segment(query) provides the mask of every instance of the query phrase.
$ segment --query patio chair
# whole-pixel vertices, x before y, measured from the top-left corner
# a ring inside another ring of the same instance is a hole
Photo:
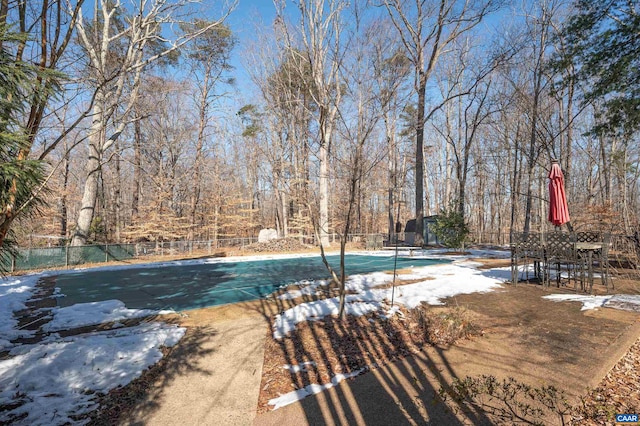
[[[599,272],[601,276],[602,283],[605,287],[608,292],[609,288],[610,283],[613,290],[613,282],[610,275],[609,252],[611,244],[611,233],[603,233],[601,237],[602,244],[602,248],[594,253],[593,257],[594,263],[597,267],[595,271]]]
[[[588,253],[590,257],[588,260],[590,264],[586,266],[591,269],[591,273],[598,272],[601,277],[602,283],[608,291],[610,281],[609,254],[609,250],[611,243],[611,234],[597,231],[586,231],[576,233],[576,238],[577,242],[595,243],[602,244],[600,248],[592,250]],[[589,292],[592,293],[592,286],[593,282],[589,282]],[[583,255],[584,261],[586,262],[587,258]]]
[[[516,285],[519,279],[520,267],[522,266],[526,281],[529,282],[529,274],[530,270],[529,266],[532,262],[534,266],[533,274],[535,278],[541,278],[541,265],[544,258],[544,252],[541,234],[535,233],[512,233],[511,238],[511,264],[512,284]]]
[[[567,280],[570,284],[572,277],[577,286],[577,275],[578,271],[583,272],[583,267],[577,268],[583,265],[582,261],[577,252],[575,243],[576,238],[573,234],[558,232],[552,232],[545,235],[545,261],[544,265],[545,271],[544,276],[543,285],[548,286],[550,285],[552,271],[555,265],[556,281],[557,287],[560,287],[561,283],[563,267],[567,270]]]
[[[594,250],[587,251],[578,249],[577,252],[581,265],[581,290],[585,290],[586,273],[592,278],[593,270],[593,258]],[[598,243],[602,241],[601,233],[596,231],[578,231],[576,234],[576,243]],[[589,292],[591,292],[592,286],[592,279],[589,282]]]

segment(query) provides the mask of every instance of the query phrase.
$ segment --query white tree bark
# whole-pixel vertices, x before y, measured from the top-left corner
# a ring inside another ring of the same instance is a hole
[[[136,102],[141,76],[147,66],[176,50],[192,39],[204,33],[214,26],[221,24],[226,16],[195,32],[168,40],[163,33],[164,24],[169,24],[174,21],[173,14],[194,2],[183,0],[168,4],[163,0],[139,0],[131,7],[125,7],[118,1],[101,0],[95,6],[93,28],[87,27],[81,12],[78,16],[77,29],[80,41],[89,58],[90,80],[95,92],[95,103],[93,107],[91,131],[89,138],[90,153],[87,159],[87,171],[81,205],[72,241],[73,246],[86,244],[94,216],[103,156],[129,123],[129,116]],[[152,55],[147,52],[149,45],[154,42],[164,44],[166,48]],[[126,45],[116,64],[113,59],[115,43]],[[124,28],[118,29],[112,24],[119,12],[126,17],[120,23],[125,23]],[[99,13],[101,23],[95,23]],[[111,129],[111,137],[105,137]],[[93,29],[93,35],[88,32]]]
[[[341,59],[341,50],[340,35],[342,30],[341,19],[342,10],[348,5],[345,0],[305,0],[298,3],[300,18],[298,29],[303,48],[300,53],[303,63],[309,67],[313,87],[309,92],[318,110],[318,141],[319,145],[318,158],[319,163],[318,192],[319,216],[316,225],[320,240],[320,244],[326,247],[330,245],[329,236],[329,163],[331,144],[337,114],[342,94],[339,79],[339,71]],[[291,31],[286,32],[288,47],[293,51],[300,50],[292,40]]]

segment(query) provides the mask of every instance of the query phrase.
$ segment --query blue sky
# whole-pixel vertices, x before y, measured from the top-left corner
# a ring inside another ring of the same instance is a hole
[[[242,54],[248,43],[255,35],[256,26],[270,26],[275,17],[275,8],[272,0],[239,0],[238,5],[228,18],[227,23],[238,38],[239,42],[232,56],[232,64],[235,68],[234,75],[236,79],[237,90],[247,96],[254,87],[242,65],[241,58]]]

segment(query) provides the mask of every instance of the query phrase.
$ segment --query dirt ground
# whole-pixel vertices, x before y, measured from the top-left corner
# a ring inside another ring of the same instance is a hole
[[[442,421],[448,410],[455,412],[459,422],[476,424],[486,422],[479,420],[478,413],[469,413],[468,406],[443,407],[441,411],[424,408],[439,401],[438,392],[465,377],[493,376],[500,380],[510,378],[535,387],[553,386],[563,392],[569,405],[577,405],[590,389],[594,388],[640,335],[640,313],[607,309],[580,311],[582,304],[574,302],[553,302],[542,298],[545,294],[573,292],[573,288],[542,288],[539,284],[523,284],[515,286],[505,285],[502,290],[485,294],[460,295],[446,300],[447,306],[462,307],[480,332],[451,346],[426,345],[409,332],[407,321],[395,320],[375,324],[366,320],[343,323],[334,320],[318,321],[301,325],[291,337],[276,342],[267,335],[260,399],[255,424],[275,424],[295,416],[311,424],[344,420],[377,424],[377,416],[387,419],[384,413],[357,416],[350,419],[346,413],[335,419],[315,407],[317,403],[304,401],[297,407],[288,406],[270,413],[269,399],[312,383],[327,383],[330,376],[339,373],[347,373],[372,365],[380,367],[411,356],[421,365],[412,367],[413,384],[410,391],[400,390],[399,395],[404,394],[403,409],[395,416],[405,422],[420,424]],[[289,373],[281,367],[285,364],[301,365],[310,362],[315,363],[301,373]],[[637,282],[618,282],[617,292],[636,293]],[[511,424],[512,418],[501,423],[496,416],[484,418],[488,424]],[[380,378],[367,385],[382,388],[389,384]],[[560,419],[543,417],[545,423],[554,424]],[[362,406],[362,402],[356,399],[350,405]],[[284,310],[288,306],[279,306],[272,311]],[[434,311],[447,309],[433,306]],[[493,267],[499,262],[491,261]]]
[[[462,295],[447,299],[445,307],[431,308],[435,313],[456,307],[461,309],[477,331],[453,345],[430,344],[412,328],[416,325],[405,317],[386,321],[372,317],[342,322],[330,319],[301,324],[296,332],[280,341],[270,338],[274,316],[297,303],[309,300],[282,301],[276,298],[187,312],[172,319],[189,328],[192,337],[170,352],[162,364],[152,369],[137,381],[105,398],[110,424],[163,424],[173,418],[189,425],[189,407],[194,405],[194,394],[200,399],[208,398],[200,388],[223,377],[247,373],[247,379],[225,382],[208,406],[203,407],[207,421],[215,422],[217,405],[249,395],[245,405],[257,405],[256,412],[243,407],[243,414],[220,424],[277,424],[514,424],[491,411],[493,402],[466,404],[462,401],[442,402],[442,395],[466,377],[492,376],[500,380],[510,378],[534,387],[552,386],[562,391],[570,405],[577,406],[603,379],[640,337],[640,313],[605,308],[583,312],[578,302],[556,302],[542,299],[547,293],[573,293],[573,286],[558,289],[523,283],[516,286],[504,285],[502,289],[491,293]],[[327,384],[335,374],[353,372],[363,368],[370,370],[329,390],[274,411],[267,402],[272,398],[311,384]],[[639,293],[638,281],[617,279],[615,293]],[[214,336],[224,336],[233,341],[233,352],[224,353],[223,343]],[[283,364],[300,365],[308,362],[306,371],[290,372],[282,368]],[[251,355],[238,364],[229,359],[243,355],[243,348],[250,349]],[[505,260],[484,260],[487,266],[504,266]],[[542,414],[543,424],[559,424],[559,420]],[[627,407],[639,409],[635,401],[628,401]],[[186,358],[194,373],[183,367]],[[241,325],[242,333],[235,333],[235,324]],[[103,424],[98,415],[93,423]],[[597,292],[604,292],[605,288],[596,286]],[[143,419],[159,419],[149,423]]]

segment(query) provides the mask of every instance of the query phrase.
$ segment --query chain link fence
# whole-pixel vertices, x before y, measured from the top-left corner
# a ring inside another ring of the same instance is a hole
[[[72,267],[84,264],[132,260],[146,257],[179,256],[210,256],[219,254],[225,249],[243,250],[248,246],[257,243],[257,237],[246,237],[199,241],[179,241],[106,244],[82,246],[77,247],[63,246],[40,248],[23,248],[17,250],[17,255],[0,257],[0,268],[6,272]],[[368,250],[375,250],[394,246],[397,240],[400,246],[409,245],[406,240],[412,240],[413,233],[393,233],[390,240],[388,234],[349,234],[347,241]],[[612,240],[612,252],[618,255],[624,255],[626,263],[637,269],[640,262],[640,236],[613,235]],[[493,245],[509,247],[509,235],[505,233],[471,234],[467,245]],[[330,241],[336,244],[339,240],[339,235],[330,234]],[[304,241],[313,243],[314,237],[304,237]]]
[[[41,269],[68,267],[92,263],[103,263],[115,261],[123,261],[150,256],[169,256],[198,254],[211,255],[217,250],[227,248],[242,248],[257,241],[257,238],[235,238],[206,241],[183,241],[107,244],[80,246],[62,246],[39,248],[18,248],[15,255],[2,257],[0,264],[1,270],[11,272]]]
[[[3,259],[2,269],[11,272],[22,270],[44,269],[49,268],[74,266],[89,263],[98,263],[131,259],[135,256],[135,244],[108,244],[104,245],[76,246],[78,247],[65,246],[41,248],[32,248],[18,249],[16,255]]]
[[[178,241],[105,244],[81,246],[61,246],[38,248],[18,248],[15,256],[5,256],[0,259],[0,269],[9,272],[32,270],[72,267],[84,264],[123,261],[148,257],[179,256],[214,256],[227,249],[243,250],[258,241],[257,237],[246,237],[199,241],[192,241],[184,240]],[[362,248],[373,249],[380,249],[387,240],[386,234],[350,234],[346,240],[351,243],[362,244]],[[307,245],[314,245],[316,239],[312,236],[292,236],[291,238],[300,240]],[[329,238],[332,244],[339,242],[340,238],[338,234],[330,234]]]

